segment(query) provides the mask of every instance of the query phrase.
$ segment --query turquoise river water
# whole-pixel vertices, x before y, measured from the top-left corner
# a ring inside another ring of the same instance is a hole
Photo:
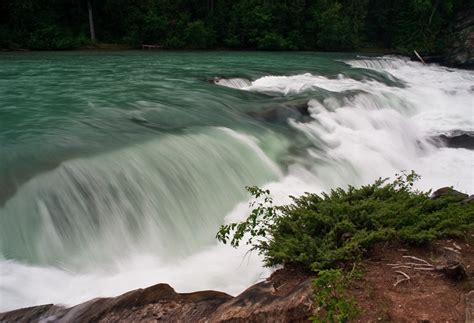
[[[414,170],[423,176],[417,187],[424,189],[452,186],[464,192],[474,193],[474,151],[444,147],[432,139],[442,134],[474,133],[474,73],[408,61],[397,57],[363,57],[352,54],[229,52],[130,52],[0,53],[0,311],[46,303],[75,304],[99,296],[113,296],[127,291],[161,282],[169,283],[180,292],[215,288],[235,295],[269,274],[257,254],[248,254],[245,247],[234,249],[217,243],[214,237],[220,224],[244,218],[248,212],[247,185],[259,185],[270,189],[278,203],[289,202],[288,196],[310,191],[318,192],[339,186],[366,184],[379,177],[389,177],[402,170]]]

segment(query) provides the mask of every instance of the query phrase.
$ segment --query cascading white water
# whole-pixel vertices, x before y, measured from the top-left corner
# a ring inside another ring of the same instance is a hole
[[[455,131],[472,132],[474,125],[474,73],[470,71],[456,70],[434,65],[427,66],[398,57],[389,57],[381,59],[350,60],[346,63],[356,68],[370,68],[386,74],[391,78],[403,82],[404,86],[389,86],[371,79],[360,81],[341,75],[335,78],[309,74],[289,76],[268,76],[257,79],[243,90],[284,95],[289,95],[321,89],[349,95],[337,96],[327,96],[323,99],[311,99],[308,104],[313,121],[304,123],[290,120],[291,125],[305,134],[315,145],[307,150],[314,162],[311,173],[315,176],[315,190],[350,184],[367,183],[381,176],[390,176],[401,170],[415,170],[423,176],[418,184],[419,188],[428,189],[452,185],[465,192],[474,192],[474,152],[464,149],[436,148],[429,137]]]
[[[1,310],[45,302],[77,303],[99,295],[123,292],[135,287],[162,281],[171,282],[179,289],[204,288],[218,278],[210,273],[208,265],[222,263],[218,271],[238,269],[242,253],[219,245],[211,251],[206,251],[215,241],[215,235],[224,215],[240,200],[245,197],[243,187],[261,183],[282,176],[279,168],[269,159],[252,139],[225,128],[209,128],[197,133],[169,135],[141,144],[91,157],[66,162],[54,170],[35,177],[19,189],[0,211],[0,249],[3,256],[46,266],[40,267],[4,260],[0,269]],[[247,284],[256,278],[253,271],[233,288],[235,282],[224,283],[221,288],[238,291],[242,283]],[[60,286],[65,284],[71,287],[70,291]],[[219,253],[223,260],[215,258]]]
[[[168,283],[181,292],[203,289],[216,289],[235,294],[269,273],[256,254],[246,255],[247,247],[235,249],[215,243],[214,236],[219,223],[243,219],[249,212],[243,189],[245,185],[263,184],[270,189],[277,203],[289,203],[288,195],[311,191],[318,192],[335,187],[368,183],[381,176],[388,177],[402,170],[414,170],[423,176],[417,187],[427,189],[450,185],[465,192],[474,193],[474,151],[436,147],[429,138],[442,133],[474,130],[474,73],[421,64],[394,57],[346,61],[351,67],[375,70],[400,85],[388,85],[371,78],[356,80],[344,74],[333,77],[311,74],[263,77],[251,82],[244,79],[219,79],[216,84],[236,89],[286,97],[304,94],[308,101],[309,120],[287,120],[291,128],[310,143],[291,160],[286,170],[276,164],[265,147],[291,144],[291,139],[275,134],[270,145],[263,136],[257,139],[248,134],[224,128],[209,127],[188,133],[162,136],[144,143],[85,158],[69,160],[52,171],[36,176],[22,186],[0,211],[0,249],[4,258],[17,260],[0,260],[0,311],[45,303],[75,304],[98,296],[112,296],[136,288],[162,282]]]

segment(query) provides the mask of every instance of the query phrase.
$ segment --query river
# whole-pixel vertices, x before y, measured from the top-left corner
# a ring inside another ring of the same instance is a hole
[[[423,64],[401,58],[319,53],[126,51],[122,52],[86,52],[0,53],[0,311],[47,303],[75,304],[99,296],[112,296],[134,289],[162,282],[168,283],[179,292],[213,289],[235,294],[270,274],[270,269],[263,268],[261,258],[244,247],[236,249],[219,244],[214,238],[220,224],[244,218],[249,210],[245,185],[257,185],[269,188],[278,203],[288,203],[290,194],[297,195],[306,191],[319,192],[340,186],[368,184],[379,177],[390,177],[402,170],[414,170],[422,176],[416,187],[425,190],[447,186],[469,193],[474,193],[474,150],[445,147],[433,138],[443,134],[474,133],[474,72]]]

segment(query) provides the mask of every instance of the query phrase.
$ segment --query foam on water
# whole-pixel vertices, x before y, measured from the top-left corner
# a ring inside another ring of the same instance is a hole
[[[404,82],[406,86],[400,87],[391,86],[372,80],[357,81],[340,75],[339,79],[330,79],[323,76],[307,74],[291,76],[270,76],[257,79],[246,90],[287,95],[321,88],[333,92],[343,92],[356,90],[356,94],[347,95],[341,100],[330,96],[324,99],[309,101],[308,105],[313,121],[303,123],[290,120],[291,125],[303,133],[315,144],[314,148],[309,148],[308,153],[314,160],[312,173],[316,175],[317,181],[328,187],[367,183],[381,176],[390,176],[401,170],[413,169],[422,175],[422,180],[418,184],[419,188],[428,189],[452,185],[456,188],[466,192],[474,192],[474,153],[468,150],[444,148],[440,150],[433,146],[429,136],[445,133],[472,131],[474,126],[474,73],[470,71],[456,70],[433,65],[425,66],[419,63],[395,57],[379,59],[354,60],[346,62],[354,67],[375,69]]]

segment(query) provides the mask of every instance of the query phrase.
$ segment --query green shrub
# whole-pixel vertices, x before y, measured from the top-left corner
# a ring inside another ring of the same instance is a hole
[[[455,196],[446,196],[435,199],[429,199],[429,192],[421,192],[412,189],[414,181],[419,178],[414,172],[406,175],[401,175],[391,183],[386,179],[378,179],[375,183],[357,188],[350,186],[345,190],[341,188],[320,195],[307,193],[300,197],[292,197],[294,203],[284,206],[274,206],[269,191],[253,187],[246,188],[257,199],[251,205],[253,209],[250,215],[245,221],[222,226],[216,237],[224,243],[230,242],[233,247],[237,246],[244,240],[264,256],[265,263],[269,266],[292,263],[298,263],[316,271],[324,269],[337,268],[340,263],[359,260],[374,243],[395,239],[407,244],[418,245],[437,239],[447,237],[461,237],[468,230],[474,228],[474,203],[460,203],[463,197]]]
[[[337,322],[346,322],[351,319],[356,317],[358,313],[354,300],[350,299],[346,294],[346,289],[352,278],[339,269],[332,269],[328,270],[322,270],[318,272],[318,276],[312,281],[313,293],[313,297],[316,307],[315,315],[311,320],[316,323]]]

